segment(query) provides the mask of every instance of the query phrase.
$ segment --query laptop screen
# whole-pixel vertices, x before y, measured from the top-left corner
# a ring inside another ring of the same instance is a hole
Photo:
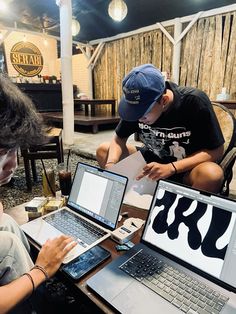
[[[68,207],[79,213],[84,214],[93,220],[103,224],[106,227],[110,229],[115,229],[119,215],[120,208],[122,203],[127,182],[127,178],[123,176],[89,165],[81,163],[78,163],[74,177],[71,191],[68,202]]]
[[[166,181],[160,180],[155,193],[142,239],[165,252],[172,255],[210,275],[236,288],[236,272],[234,271],[236,262],[236,226],[235,222],[236,216],[236,202],[232,200],[202,192]]]

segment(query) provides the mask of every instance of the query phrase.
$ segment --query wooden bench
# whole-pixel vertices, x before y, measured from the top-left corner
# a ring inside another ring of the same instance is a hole
[[[115,113],[116,109],[115,106],[117,102],[113,99],[104,100],[96,99],[90,100],[74,99],[74,107],[75,111],[74,116],[74,125],[81,126],[91,126],[94,134],[98,132],[98,126],[100,125],[117,124],[121,118]],[[56,112],[43,112],[42,114],[46,122],[51,123],[56,123],[63,124],[63,114],[60,110]]]
[[[92,126],[92,130],[93,134],[97,133],[98,131],[98,125],[116,124],[119,122],[120,118],[118,115],[112,116],[109,114],[104,114],[93,116],[89,116],[82,112],[75,112],[74,117],[74,124],[80,126]],[[43,115],[45,121],[50,123],[54,123],[55,122],[61,124],[63,123],[63,113],[61,112],[46,112],[41,114]]]
[[[115,107],[116,103],[115,99],[108,99],[104,100],[98,99],[86,100],[78,99],[74,99],[75,112],[77,108],[79,105],[79,110],[84,104],[85,110],[85,115],[89,115],[89,107],[90,109],[91,116],[96,116],[96,108],[98,108],[98,106],[104,105],[108,106],[107,105],[111,106],[111,115],[114,116],[115,116],[116,109]]]

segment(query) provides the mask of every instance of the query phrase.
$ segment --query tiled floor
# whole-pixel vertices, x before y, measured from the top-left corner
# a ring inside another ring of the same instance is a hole
[[[72,148],[72,150],[76,151],[79,154],[86,156],[90,158],[95,158],[96,150],[100,143],[107,141],[110,141],[115,131],[111,130],[106,130],[104,131],[100,131],[96,134],[89,133],[75,132],[74,137],[74,144]],[[234,175],[230,185],[230,197],[235,198],[236,200],[236,163],[234,166]],[[142,144],[141,143],[134,140],[133,136],[131,136],[128,141],[131,145],[132,144],[137,146]]]

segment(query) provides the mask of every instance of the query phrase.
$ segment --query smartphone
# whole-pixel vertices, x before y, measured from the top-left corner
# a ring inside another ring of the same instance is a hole
[[[97,245],[81,255],[67,264],[63,265],[61,269],[70,277],[74,280],[78,280],[83,276],[107,259],[111,256],[111,253],[105,249],[98,245]]]

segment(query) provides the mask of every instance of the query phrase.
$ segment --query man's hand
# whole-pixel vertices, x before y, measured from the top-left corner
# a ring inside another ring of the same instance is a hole
[[[68,236],[63,235],[56,238],[47,240],[43,246],[42,247],[38,255],[36,262],[36,264],[42,266],[47,272],[50,278],[57,270],[58,270],[63,260],[67,253],[75,247],[77,243],[70,237]]]
[[[167,164],[162,164],[155,162],[151,162],[144,167],[142,173],[136,177],[136,180],[139,180],[146,176],[151,179],[154,180],[164,179],[169,177],[175,173],[175,171],[171,163]]]

